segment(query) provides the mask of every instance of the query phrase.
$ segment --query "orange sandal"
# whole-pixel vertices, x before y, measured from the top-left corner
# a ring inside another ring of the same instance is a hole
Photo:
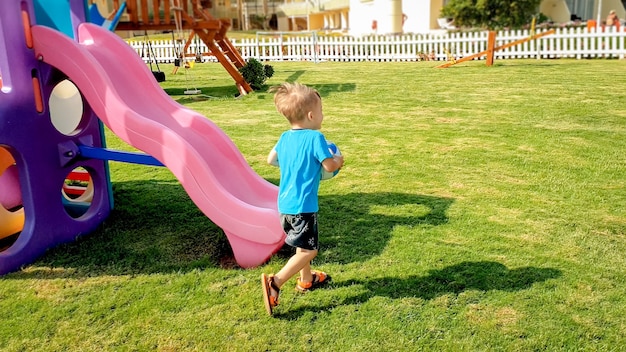
[[[263,289],[263,293],[265,308],[269,315],[272,315],[274,306],[275,307],[279,304],[278,300],[280,293],[280,289],[276,285],[274,281],[274,275],[267,276],[264,272],[261,276],[261,281]],[[272,290],[274,290],[276,294],[272,296]]]
[[[299,277],[297,280],[296,290],[302,292],[306,292],[311,291],[329,282],[331,278],[327,273],[319,271],[312,270],[312,278],[313,278],[311,282],[303,282]]]

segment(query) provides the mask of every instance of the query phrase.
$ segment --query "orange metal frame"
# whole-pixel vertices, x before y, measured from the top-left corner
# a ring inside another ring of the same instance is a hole
[[[469,61],[486,55],[486,66],[492,66],[494,61],[494,52],[501,50],[517,45],[542,37],[553,34],[555,33],[555,29],[551,29],[551,30],[530,36],[526,38],[520,39],[497,47],[495,46],[496,38],[496,31],[490,31],[488,37],[488,49],[484,51],[465,57],[447,62],[435,67],[438,68],[446,68],[459,63]]]

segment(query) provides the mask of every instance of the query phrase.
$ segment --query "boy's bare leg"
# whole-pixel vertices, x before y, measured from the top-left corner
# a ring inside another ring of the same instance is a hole
[[[291,257],[283,268],[279,272],[274,275],[274,281],[276,285],[280,288],[283,284],[300,271],[305,271],[308,267],[308,274],[309,276],[308,281],[312,280],[310,269],[310,262],[314,259],[318,252],[317,250],[311,250],[296,248],[296,253]],[[306,279],[301,276],[301,280]]]
[[[311,269],[310,260],[300,271],[300,281],[303,282],[311,282],[313,279]]]

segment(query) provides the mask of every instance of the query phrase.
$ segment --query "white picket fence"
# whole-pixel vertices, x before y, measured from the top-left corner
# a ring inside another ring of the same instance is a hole
[[[233,41],[234,46],[238,49],[244,59],[253,58],[264,61],[410,61],[433,60],[444,61],[461,58],[487,49],[487,30],[473,32],[451,32],[434,34],[410,34],[398,36],[340,37],[320,37],[310,34],[300,36],[294,35],[278,35],[271,37],[265,36],[247,40]],[[619,29],[611,28],[601,29],[578,27],[578,28],[558,28],[555,34],[549,35],[503,50],[495,52],[495,59],[524,58],[621,58],[626,57],[626,31],[623,27]],[[160,63],[170,63],[177,59],[175,46],[172,40],[152,40],[151,45],[154,58]],[[531,33],[527,30],[515,30],[497,32],[496,46],[529,37]],[[203,62],[217,60],[210,55],[206,46],[201,41],[196,41],[188,48],[187,55],[192,60],[196,54]],[[150,59],[146,43],[139,41],[128,42],[147,63]]]

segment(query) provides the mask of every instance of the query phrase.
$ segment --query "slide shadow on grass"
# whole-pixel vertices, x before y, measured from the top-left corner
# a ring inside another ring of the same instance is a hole
[[[147,181],[113,182],[115,208],[108,219],[93,233],[79,237],[76,241],[50,249],[45,255],[35,262],[33,266],[45,268],[40,273],[24,271],[13,274],[13,278],[32,277],[50,278],[54,271],[46,268],[60,268],[58,275],[117,275],[124,274],[180,272],[213,267],[234,268],[230,245],[222,230],[211,221],[196,207],[177,180],[167,181]],[[351,194],[321,196],[320,225],[322,250],[317,262],[349,263],[365,261],[382,253],[392,235],[394,226],[436,226],[448,222],[446,212],[453,199],[446,198],[398,193],[349,193]],[[405,210],[399,214],[387,215],[398,207]],[[289,256],[284,250],[277,255]]]
[[[436,270],[431,270],[426,276],[412,276],[401,278],[393,277],[371,278],[338,282],[331,282],[327,289],[351,287],[359,293],[329,305],[315,306],[308,306],[275,314],[276,317],[292,320],[302,316],[306,312],[319,312],[346,305],[362,304],[375,297],[388,297],[393,299],[410,298],[418,298],[429,300],[445,295],[458,295],[463,292],[472,290],[485,292],[494,290],[509,292],[519,291],[530,288],[533,284],[557,278],[563,274],[560,270],[552,268],[524,267],[510,269],[500,263],[492,261],[480,261],[470,262],[466,261]]]
[[[238,97],[239,93],[234,83],[230,86],[221,86],[211,87],[209,86],[195,87],[191,85],[187,88],[166,88],[165,91],[170,97],[180,104],[184,105],[190,103],[202,101],[207,101],[213,99],[234,99]],[[356,90],[356,83],[342,83],[340,84],[306,84],[318,91],[321,97],[326,97],[334,93],[351,92]],[[270,87],[282,82],[272,82],[259,89],[249,94],[258,94],[260,98],[265,98],[263,93],[267,94]],[[184,92],[189,89],[196,89],[200,90],[200,94],[194,94],[186,95]]]
[[[194,86],[190,83],[189,87],[173,88],[167,88],[163,90],[171,97],[179,103],[182,104],[205,99],[208,100],[212,98],[226,99],[224,98],[233,99],[239,92],[233,81],[233,84],[228,86]],[[184,92],[189,89],[197,89],[201,91],[201,94],[195,95],[186,95]]]

